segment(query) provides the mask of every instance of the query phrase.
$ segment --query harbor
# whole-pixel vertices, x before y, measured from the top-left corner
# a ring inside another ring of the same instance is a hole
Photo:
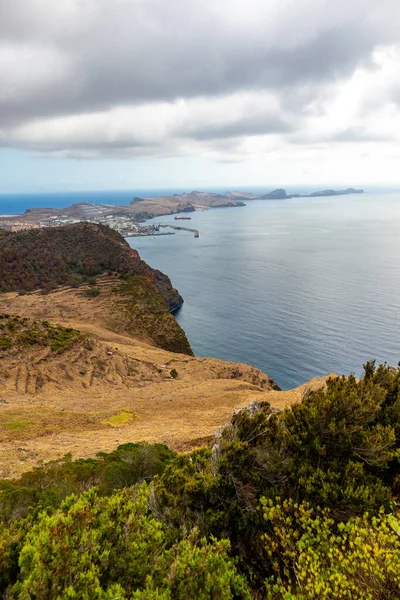
[[[196,229],[189,228],[185,227],[172,225],[168,224],[159,224],[154,226],[158,232],[160,227],[165,228],[170,228],[181,231],[188,231],[193,233],[195,238],[199,238],[199,231]],[[161,232],[160,234],[157,235],[161,235]]]

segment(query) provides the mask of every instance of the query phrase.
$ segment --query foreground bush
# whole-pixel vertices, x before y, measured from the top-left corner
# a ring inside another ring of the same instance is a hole
[[[196,535],[175,545],[170,545],[163,525],[153,517],[148,507],[148,487],[144,484],[140,488],[121,491],[110,497],[99,497],[95,489],[83,494],[80,498],[72,497],[65,501],[60,510],[51,516],[44,514],[30,532],[20,554],[21,582],[14,587],[14,597],[23,600],[34,598],[49,600],[56,598],[80,599],[121,598],[162,598],[174,600],[185,600],[189,598],[224,600],[251,598],[244,580],[237,572],[233,561],[228,557],[229,543],[213,541],[208,545],[204,539],[197,545]]]
[[[98,453],[97,458],[72,460],[70,454],[59,460],[53,461],[24,474],[17,480],[0,480],[0,522],[9,523],[21,518],[33,519],[44,509],[58,508],[64,499],[73,494],[78,495],[96,485],[101,495],[108,495],[117,489],[128,487],[144,481],[150,481],[156,474],[161,475],[167,465],[177,454],[163,444],[127,443],[121,445],[111,453]]]
[[[363,378],[358,381],[353,377],[332,379],[325,389],[309,394],[302,402],[283,412],[273,411],[266,402],[238,412],[220,433],[213,447],[178,456],[162,445],[125,444],[112,453],[98,455],[98,459],[56,461],[23,476],[20,481],[0,482],[0,592],[6,600],[128,599],[143,600],[229,599],[308,600],[400,600],[400,522],[398,508],[400,496],[400,370],[367,362]]]
[[[400,600],[400,521],[392,515],[371,517],[367,514],[360,518],[354,518],[344,523],[335,523],[328,509],[312,509],[308,503],[297,504],[292,500],[280,501],[276,503],[262,499],[262,505],[268,531],[263,537],[274,575],[270,578],[267,588],[267,597],[276,600],[376,600]]]
[[[224,429],[212,450],[202,450],[177,458],[155,482],[155,494],[160,515],[177,530],[186,531],[195,525],[203,534],[229,538],[233,551],[241,560],[240,565],[256,588],[274,573],[265,559],[265,548],[262,541],[266,525],[259,507],[262,496],[274,502],[278,497],[307,503],[314,509],[321,507],[329,509],[331,518],[338,523],[365,514],[378,515],[382,507],[389,513],[393,502],[400,496],[400,370],[383,365],[375,369],[374,363],[366,363],[364,377],[358,381],[353,376],[329,380],[326,388],[310,394],[299,403],[280,413],[273,412],[266,402],[255,411],[241,410]]]

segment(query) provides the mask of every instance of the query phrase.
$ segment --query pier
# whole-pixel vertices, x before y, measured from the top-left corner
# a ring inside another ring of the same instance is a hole
[[[199,231],[195,229],[184,227],[166,224],[158,224],[154,226],[157,231],[158,231],[160,227],[167,228],[171,228],[177,230],[181,230],[188,231],[194,233],[194,238],[199,238]]]

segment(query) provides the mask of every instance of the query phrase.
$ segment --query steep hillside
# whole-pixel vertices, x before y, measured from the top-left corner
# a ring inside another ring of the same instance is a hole
[[[189,343],[183,331],[170,313],[180,306],[183,300],[166,275],[149,267],[118,233],[105,226],[86,223],[80,223],[68,226],[25,231],[0,236],[0,293],[0,301],[6,292],[17,291],[21,295],[38,291],[49,294],[67,286],[71,291],[68,303],[74,296],[76,304],[85,303],[88,307],[88,314],[100,303],[104,316],[103,324],[107,327],[130,334],[169,350],[192,354]]]
[[[119,235],[103,226],[80,224],[72,226],[0,236],[0,279],[3,291],[0,298],[0,477],[10,477],[31,469],[42,461],[57,459],[69,453],[74,457],[91,457],[100,450],[112,450],[120,443],[141,441],[165,443],[175,450],[184,451],[207,444],[217,429],[226,423],[235,408],[265,399],[279,408],[300,400],[307,389],[282,392],[268,376],[252,366],[193,356],[185,335],[168,309],[178,305],[181,299],[167,277],[147,266]],[[324,379],[315,383],[323,386]]]
[[[279,409],[298,401],[311,389],[317,388],[326,382],[326,378],[311,382],[307,387],[283,393],[269,377],[252,366],[173,353],[155,347],[130,336],[113,332],[101,326],[101,303],[88,314],[84,303],[75,305],[68,289],[47,295],[31,294],[23,296],[4,294],[0,310],[8,309],[0,317],[0,433],[2,442],[0,450],[0,477],[9,477],[28,470],[43,461],[57,459],[70,452],[74,457],[94,456],[99,450],[112,450],[120,443],[141,441],[166,443],[175,450],[184,451],[207,444],[213,437],[215,431],[229,420],[235,408],[245,406],[251,402],[266,400]],[[10,308],[24,316],[10,314]],[[62,326],[58,322],[61,311],[63,315]]]
[[[139,275],[144,276],[155,285],[156,289],[164,299],[169,310],[176,310],[184,300],[172,286],[169,278],[158,270],[151,269],[129,245],[120,234],[108,227],[99,224],[87,223],[79,223],[60,227],[38,229],[6,234],[0,237],[0,291],[29,291],[40,288],[48,290],[53,289],[59,285],[79,285],[91,277],[111,271],[121,274],[135,276]]]
[[[23,296],[4,294],[2,307],[7,304],[24,316],[4,312],[0,316],[0,433],[2,442],[0,450],[0,477],[9,477],[33,467],[41,461],[58,458],[68,453],[78,456],[91,456],[99,450],[113,449],[118,443],[141,440],[166,442],[176,450],[190,449],[206,442],[220,426],[225,423],[236,406],[245,406],[253,397],[278,388],[270,378],[252,366],[173,353],[146,344],[133,337],[112,332],[100,326],[95,315],[85,323],[85,315],[72,302],[61,326],[51,318],[63,305],[55,298],[69,292],[65,290],[44,296],[35,293]],[[42,311],[47,314],[49,321],[36,318]],[[76,309],[75,320],[68,321]],[[27,318],[34,313],[35,319]]]

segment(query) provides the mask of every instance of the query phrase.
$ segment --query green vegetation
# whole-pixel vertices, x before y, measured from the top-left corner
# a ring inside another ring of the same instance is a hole
[[[12,430],[22,430],[30,426],[32,424],[31,423],[23,421],[13,421],[15,422],[10,422],[6,424],[5,425],[6,428]]]
[[[353,377],[330,380],[326,389],[310,393],[302,402],[283,412],[273,411],[266,402],[238,412],[220,434],[213,447],[178,456],[162,445],[125,444],[110,454],[101,454],[95,459],[72,461],[67,457],[24,475],[19,481],[0,481],[0,587],[5,598],[50,600],[61,598],[166,600],[209,599],[330,600],[400,600],[400,515],[398,509],[400,490],[400,369],[366,363],[364,376],[359,382]]]
[[[400,597],[400,552],[399,533],[400,521],[393,516],[389,517],[382,512],[377,516],[370,517],[367,513],[362,517],[352,518],[345,522],[336,523],[334,517],[329,509],[314,509],[306,502],[298,504],[291,499],[274,503],[263,499],[264,518],[268,525],[267,530],[263,538],[268,556],[276,559],[272,567],[274,572],[267,590],[269,599],[311,600],[318,598],[326,600],[337,599],[362,600],[378,598],[386,598],[395,599]]]
[[[102,275],[118,277],[119,290],[114,292],[126,295],[122,301],[110,301],[113,314],[127,319],[126,331],[152,341],[160,347],[175,352],[193,354],[190,345],[183,331],[169,312],[182,304],[183,300],[166,275],[149,267],[129,245],[119,233],[103,225],[90,223],[78,223],[61,227],[42,228],[0,235],[0,292],[18,292],[22,295],[39,289],[44,294],[52,292],[59,286],[70,286],[76,288],[84,284],[91,286],[82,293],[89,298],[96,298],[100,293],[96,277]],[[0,348],[7,347],[8,341],[0,338]]]
[[[179,599],[198,598],[221,600],[237,598],[250,599],[245,580],[236,572],[234,561],[227,556],[228,544],[216,541],[209,543],[202,539],[197,546],[195,536],[174,544],[170,541],[166,527],[152,515],[149,506],[149,487],[145,484],[135,490],[127,489],[105,498],[100,498],[94,489],[84,494],[80,498],[70,497],[53,516],[42,514],[27,536],[20,554],[21,581],[14,588],[15,597],[23,599],[34,598],[49,600],[59,597],[59,591],[63,589],[65,598],[143,598]]]
[[[0,292],[17,291],[29,292],[40,288],[49,291],[60,285],[71,285],[75,287],[85,282],[96,285],[96,275],[114,273],[126,276],[146,275],[153,283],[156,293],[160,295],[168,308],[172,309],[179,305],[182,300],[177,291],[172,288],[169,278],[160,272],[150,268],[129,245],[119,233],[103,225],[88,223],[78,223],[61,227],[28,230],[0,235]]]
[[[59,326],[54,326],[46,321],[34,321],[14,315],[0,314],[0,351],[12,348],[18,351],[25,347],[35,346],[48,347],[55,352],[61,352],[76,342],[85,340],[86,336],[76,330]]]
[[[96,297],[100,295],[101,292],[99,288],[95,286],[92,286],[85,290],[84,295],[90,298]]]

